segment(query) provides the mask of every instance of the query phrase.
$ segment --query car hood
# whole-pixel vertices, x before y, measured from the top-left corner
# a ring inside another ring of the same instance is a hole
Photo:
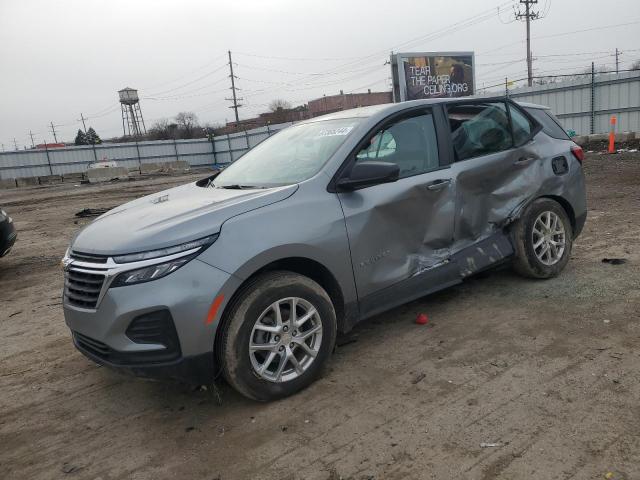
[[[219,232],[222,225],[228,218],[286,199],[298,189],[297,185],[293,185],[263,189],[224,189],[198,186],[192,183],[147,196],[124,204],[107,212],[80,231],[72,243],[72,249],[81,252],[102,255],[113,255],[144,251],[176,245]]]

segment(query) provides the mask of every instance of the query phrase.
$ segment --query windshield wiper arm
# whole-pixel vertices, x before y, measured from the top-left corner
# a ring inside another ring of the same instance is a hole
[[[217,188],[230,189],[239,189],[237,190],[246,189],[254,189],[263,188],[265,187],[261,187],[252,185],[247,185],[234,184],[230,185],[226,185],[220,186]]]

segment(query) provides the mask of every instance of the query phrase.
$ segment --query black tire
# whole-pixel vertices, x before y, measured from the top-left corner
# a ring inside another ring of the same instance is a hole
[[[228,312],[228,322],[223,332],[221,355],[223,373],[227,382],[239,392],[245,396],[258,401],[269,401],[289,396],[312,384],[321,374],[334,348],[336,336],[336,317],[334,307],[326,291],[314,281],[307,277],[292,272],[282,271],[274,271],[258,276],[246,285]],[[317,354],[304,371],[296,378],[286,381],[276,382],[262,379],[253,367],[249,351],[249,345],[255,323],[266,309],[275,302],[286,297],[299,297],[308,302],[317,310],[322,327],[322,337]]]
[[[568,262],[571,254],[573,238],[573,232],[571,222],[564,208],[554,200],[546,198],[541,198],[536,200],[526,208],[519,220],[516,221],[512,229],[515,251],[515,257],[513,263],[514,270],[519,274],[527,278],[545,279],[554,277],[560,274]],[[533,228],[537,218],[544,212],[552,212],[556,214],[564,227],[565,246],[564,251],[557,262],[552,265],[546,265],[535,254],[533,240]]]

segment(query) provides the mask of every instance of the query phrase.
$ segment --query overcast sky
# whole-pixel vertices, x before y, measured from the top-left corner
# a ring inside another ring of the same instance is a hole
[[[388,51],[475,51],[478,88],[526,76],[525,24],[513,20],[513,5],[503,0],[457,0],[437,1],[415,0],[315,0],[0,0],[0,141],[6,150],[12,149],[14,136],[20,148],[31,143],[28,133],[33,130],[36,142],[53,141],[48,122],[58,125],[58,139],[73,141],[81,112],[104,139],[123,134],[117,91],[126,86],[138,89],[147,129],[157,119],[174,117],[179,111],[194,111],[202,123],[222,123],[234,115],[224,98],[230,96],[226,50],[233,51],[234,69],[245,105],[239,113],[244,119],[265,111],[270,100],[281,97],[296,105],[326,94],[389,89]],[[615,47],[621,49],[621,69],[640,58],[640,2],[636,0],[540,0],[539,9],[544,17],[532,23],[534,74],[567,73],[589,67],[591,61],[613,68]]]

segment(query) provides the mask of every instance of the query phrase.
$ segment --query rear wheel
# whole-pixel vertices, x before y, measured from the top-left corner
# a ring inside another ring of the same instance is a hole
[[[328,295],[322,287],[307,277],[290,272],[269,272],[257,278],[248,285],[231,307],[229,323],[223,334],[222,357],[225,378],[234,388],[247,397],[262,401],[272,400],[290,395],[304,388],[317,379],[326,363],[333,349],[336,335],[336,320],[334,308]]]
[[[569,218],[563,207],[555,201],[547,198],[542,198],[533,202],[514,225],[513,231],[516,254],[513,265],[515,270],[521,275],[531,278],[549,278],[557,276],[565,267],[569,259],[572,247],[573,233]]]

